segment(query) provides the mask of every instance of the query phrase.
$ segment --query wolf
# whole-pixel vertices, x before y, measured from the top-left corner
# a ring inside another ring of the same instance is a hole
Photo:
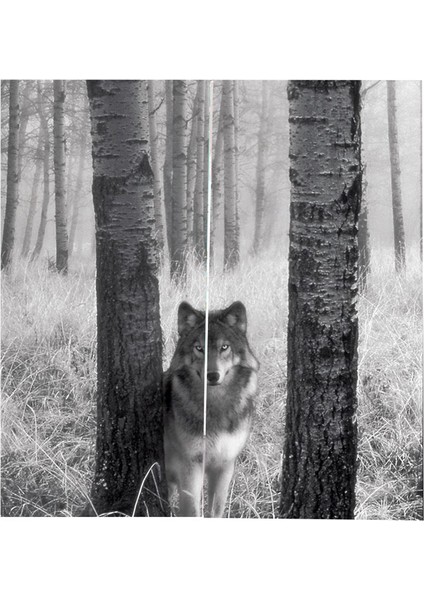
[[[178,327],[179,339],[169,368],[164,377],[164,436],[165,466],[170,500],[178,491],[179,503],[178,516],[200,516],[204,475],[208,483],[208,517],[223,517],[229,487],[234,471],[235,461],[245,445],[250,431],[257,385],[257,375],[259,364],[250,347],[246,335],[247,324],[246,309],[239,300],[223,310],[210,311],[208,318],[206,433],[204,437],[205,320],[205,312],[194,309],[188,302],[181,302],[178,311]]]

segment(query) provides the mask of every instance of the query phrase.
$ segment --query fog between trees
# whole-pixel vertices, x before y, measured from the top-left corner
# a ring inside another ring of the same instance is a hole
[[[264,186],[264,212],[262,250],[286,249],[288,244],[289,209],[288,104],[285,81],[267,81],[267,110],[261,122],[263,91],[262,81],[239,81],[238,86],[239,125],[238,130],[238,154],[240,226],[240,250],[242,258],[252,251],[254,243],[259,135],[263,140],[262,155]],[[25,244],[33,253],[39,229],[43,195],[43,179],[40,175],[39,152],[40,104],[46,119],[50,137],[50,194],[44,243],[41,252],[43,258],[55,258],[53,143],[53,82],[19,81],[19,100],[21,119],[19,134],[19,162],[20,176],[14,254],[18,257],[22,252],[32,197],[35,206],[31,237]],[[70,267],[94,260],[94,217],[91,192],[92,178],[91,137],[89,133],[88,105],[85,81],[65,81],[65,135],[66,167],[65,182],[68,219],[68,234],[72,242],[70,250]],[[386,82],[363,81],[362,88],[364,95],[362,105],[362,161],[366,168],[366,201],[368,205],[371,246],[393,248],[393,226],[388,135]],[[418,81],[397,81],[396,85],[398,130],[403,210],[407,250],[419,242],[420,169],[420,85]],[[165,81],[155,81],[153,100],[157,130],[160,183],[164,194],[163,165],[165,158],[166,118]],[[4,216],[7,182],[7,160],[10,82],[2,81],[2,220]],[[197,85],[197,81],[186,81],[187,90],[185,143],[188,149]],[[216,234],[215,259],[219,265],[223,258],[223,205],[222,200],[214,222]],[[217,80],[214,85],[214,151],[217,139],[222,82]],[[41,86],[41,95],[38,101],[38,90]]]

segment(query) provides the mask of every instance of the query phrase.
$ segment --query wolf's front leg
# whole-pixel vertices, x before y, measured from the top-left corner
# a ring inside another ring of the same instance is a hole
[[[234,472],[234,461],[228,461],[217,467],[209,470],[208,485],[208,503],[209,515],[212,517],[222,517],[224,512],[230,483]]]
[[[192,516],[199,517],[200,515],[201,494],[203,485],[203,478],[202,463],[192,461],[185,466],[184,472],[182,475],[179,488],[179,504],[180,508],[179,512],[179,516]]]

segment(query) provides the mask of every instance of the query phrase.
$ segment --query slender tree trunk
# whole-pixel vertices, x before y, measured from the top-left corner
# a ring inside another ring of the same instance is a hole
[[[88,81],[87,86],[90,101],[93,163],[93,195],[96,218],[97,263],[98,390],[96,467],[92,491],[92,503],[99,514],[116,512],[138,516],[163,516],[168,515],[163,455],[163,425],[161,391],[162,365],[162,337],[160,319],[157,248],[154,215],[154,175],[149,163],[148,130],[148,105],[145,81],[110,81]]]
[[[154,85],[154,80],[149,80],[148,85],[149,122],[150,147],[151,157],[151,165],[154,176],[154,192],[155,214],[156,232],[159,250],[162,257],[164,250],[164,221],[162,205],[162,198],[159,163],[158,156],[158,136],[156,124],[155,92]]]
[[[240,113],[239,108],[240,103],[239,94],[239,82],[234,79],[233,84],[234,119],[235,168],[235,242],[235,246],[237,249],[237,265],[239,261],[240,245],[240,208],[239,187],[240,183],[239,162],[239,156],[240,152],[239,143],[240,120],[239,113]]]
[[[171,276],[181,276],[184,271],[184,265],[187,246],[187,219],[186,196],[186,177],[187,173],[185,140],[186,134],[186,82],[183,80],[173,80],[173,150],[172,173],[172,241]]]
[[[239,250],[237,234],[236,188],[236,174],[235,157],[236,153],[235,144],[235,139],[233,89],[233,82],[230,80],[223,80],[223,127],[224,149],[224,267],[227,271],[233,268],[239,263]]]
[[[172,207],[172,179],[173,175],[172,171],[173,165],[173,81],[168,79],[165,83],[166,124],[165,158],[163,168],[163,176],[164,198],[167,236],[169,256],[171,261],[173,254],[172,226],[173,224]]]
[[[291,81],[288,87],[290,110],[291,211],[289,269],[288,381],[282,488],[281,516],[285,518],[352,519],[354,515],[357,441],[356,415],[357,351],[357,226],[361,194],[360,131],[360,81]]]
[[[18,170],[18,180],[19,178],[18,186],[19,186],[23,173],[23,160],[25,152],[26,136],[27,125],[29,120],[31,107],[30,99],[29,97],[31,85],[31,81],[26,81],[22,94],[22,107],[20,112],[19,127],[19,137]],[[18,191],[19,199],[20,197],[20,192]]]
[[[203,171],[203,227],[202,252],[201,256],[203,260],[206,260],[207,250],[207,238],[208,216],[208,190],[209,180],[208,176],[209,154],[209,129],[210,113],[209,115],[210,107],[210,92],[209,81],[205,81],[205,102],[204,125],[204,140]]]
[[[56,229],[56,268],[59,273],[67,274],[68,268],[68,242],[67,219],[66,201],[65,178],[65,169],[66,165],[65,156],[65,138],[64,115],[65,88],[63,80],[55,80],[53,84],[54,86],[54,161],[55,183],[55,205],[56,213],[55,217]]]
[[[422,175],[422,167],[423,163],[422,148],[423,143],[422,132],[423,123],[422,118],[422,81],[420,81],[420,180],[420,209],[419,213],[420,217],[420,256],[422,262],[423,254],[423,203],[422,192],[423,188]]]
[[[43,133],[41,123],[40,124],[35,160],[35,169],[32,186],[29,206],[25,231],[21,256],[25,259],[28,255],[32,239],[33,226],[37,203],[38,194],[43,162]]]
[[[197,83],[198,88],[198,106],[197,129],[197,144],[196,175],[193,209],[193,245],[198,258],[203,258],[204,240],[204,175],[205,177],[204,168],[205,139],[204,135],[205,131],[205,81],[200,79]]]
[[[72,85],[69,92],[66,96],[66,106],[68,114],[73,124],[66,139],[65,147],[66,151],[65,158],[66,166],[65,170],[66,174],[65,195],[65,200],[67,221],[72,221],[72,216],[74,209],[74,204],[76,197],[76,191],[74,183],[75,177],[75,168],[77,160],[75,154],[76,139],[78,130],[76,126],[76,108],[75,85]],[[68,244],[69,255],[73,252],[70,244]]]
[[[198,122],[199,106],[199,86],[198,86],[193,106],[192,121],[189,141],[187,153],[187,230],[188,242],[191,247],[193,244],[193,238],[194,206],[194,199],[196,179],[197,151]]]
[[[365,291],[367,286],[367,281],[371,266],[371,250],[369,230],[368,219],[368,213],[367,182],[365,176],[365,168],[362,177],[362,193],[361,208],[358,221],[358,248],[359,252],[358,271],[359,287],[361,291]]]
[[[396,99],[396,85],[395,81],[387,81],[388,130],[390,158],[391,176],[392,200],[394,235],[395,263],[396,271],[401,271],[405,266],[405,237],[402,206],[400,157],[399,154]]]
[[[212,167],[212,207],[211,230],[211,251],[213,254],[213,250],[216,240],[216,229],[221,207],[222,199],[222,180],[223,158],[224,139],[223,134],[223,95],[222,93],[221,98],[216,139]]]
[[[37,259],[41,252],[44,240],[47,221],[47,214],[50,197],[50,144],[48,124],[43,105],[42,91],[41,82],[37,82],[38,90],[38,109],[40,120],[40,127],[43,134],[44,151],[43,152],[43,198],[38,233],[35,247],[31,256],[31,260]]]
[[[87,130],[84,123],[84,125],[80,142],[80,152],[78,165],[77,178],[73,196],[72,213],[69,237],[69,253],[71,256],[74,251],[75,237],[78,225],[78,219],[81,202],[81,195],[83,180],[85,162],[86,140]]]
[[[256,178],[256,199],[255,228],[253,250],[254,254],[258,254],[263,242],[264,232],[265,193],[265,159],[267,139],[267,123],[269,107],[268,94],[268,82],[264,80],[262,83],[262,101],[258,139]]]
[[[18,204],[18,189],[19,173],[18,169],[19,153],[19,80],[10,80],[10,86],[9,109],[9,127],[8,150],[7,179],[7,189],[5,213],[3,228],[3,232],[1,258],[1,269],[6,268],[11,262],[15,239],[15,229],[16,215]]]

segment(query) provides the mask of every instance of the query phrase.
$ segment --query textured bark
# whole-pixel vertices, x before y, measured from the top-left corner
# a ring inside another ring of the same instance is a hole
[[[240,217],[239,194],[239,180],[240,176],[239,171],[239,156],[240,152],[239,141],[240,136],[239,134],[240,126],[239,107],[240,103],[239,94],[239,82],[234,79],[233,84],[234,119],[234,132],[235,154],[235,232],[235,246],[236,244],[238,258],[237,265],[239,261],[240,231]]]
[[[420,81],[420,125],[421,123],[420,132],[420,209],[419,213],[420,217],[420,256],[422,261],[423,255],[423,203],[422,192],[423,188],[422,175],[422,167],[423,163],[422,148],[423,143],[422,134],[422,99],[423,101],[422,94],[422,81]]]
[[[193,229],[194,207],[194,198],[196,179],[197,151],[198,118],[199,108],[199,86],[198,86],[193,106],[193,110],[191,120],[191,124],[190,137],[187,152],[187,230],[188,244],[193,245]]]
[[[173,81],[168,79],[165,83],[166,124],[165,156],[163,170],[164,203],[165,207],[166,227],[169,254],[170,260],[173,254],[172,225],[172,179],[173,157]]]
[[[359,287],[361,291],[365,291],[367,286],[367,280],[371,266],[371,250],[369,229],[368,220],[368,200],[366,192],[367,188],[367,183],[365,177],[365,168],[362,175],[362,191],[361,208],[358,223],[358,248],[359,252],[358,267],[358,271]]]
[[[156,116],[154,80],[148,81],[148,97],[149,119],[150,152],[151,156],[151,165],[154,176],[154,185],[153,187],[154,195],[155,217],[157,241],[160,254],[163,255],[164,247],[164,220],[162,204],[162,198],[160,174],[158,155],[158,136],[156,124]]]
[[[205,143],[205,92],[206,82],[202,80],[197,81],[198,91],[198,104],[196,150],[196,175],[193,208],[193,244],[196,254],[199,258],[204,258],[204,180],[205,176],[204,167]]]
[[[210,88],[209,81],[205,81],[205,106],[204,129],[204,134],[203,179],[203,238],[202,242],[203,244],[201,256],[203,260],[206,260],[207,250],[207,239],[208,217],[208,193],[209,179],[208,175],[209,163],[209,129],[210,113],[209,115],[210,107]]]
[[[148,107],[145,81],[108,81],[89,81],[87,85],[90,102],[93,164],[93,195],[96,219],[97,261],[98,390],[96,466],[92,492],[92,501],[98,513],[118,512],[140,516],[161,516],[168,513],[163,499],[166,495],[163,462],[163,427],[161,393],[162,361],[162,338],[159,307],[158,264],[154,211],[153,174],[149,161],[148,132]]]
[[[18,169],[19,153],[19,80],[11,80],[10,85],[9,108],[9,134],[8,143],[7,184],[6,204],[3,228],[3,232],[1,256],[1,269],[6,268],[11,261],[15,238],[15,229],[16,215],[18,204],[18,189],[19,173]]]
[[[186,136],[186,82],[183,80],[173,80],[173,136],[172,177],[172,244],[171,267],[171,275],[180,277],[183,273],[187,247],[187,218],[186,195],[186,178],[187,174],[185,138]]]
[[[211,227],[211,237],[210,241],[212,255],[215,242],[216,231],[216,227],[220,212],[222,201],[222,180],[223,158],[224,139],[223,136],[223,95],[221,95],[220,109],[219,111],[218,126],[215,144],[212,167],[212,204]]]
[[[67,219],[65,177],[66,162],[65,155],[65,138],[64,115],[65,88],[63,80],[55,80],[53,85],[54,89],[54,122],[53,126],[54,138],[54,162],[55,184],[55,208],[56,212],[55,216],[56,232],[56,267],[57,271],[63,274],[67,274],[68,268],[68,242]]]
[[[50,197],[50,144],[48,124],[43,105],[42,98],[42,88],[40,80],[37,84],[38,89],[37,98],[37,103],[41,129],[43,133],[43,141],[44,145],[43,158],[43,198],[37,238],[34,250],[31,256],[31,260],[35,260],[40,255],[43,245],[47,221],[47,214]]]
[[[360,81],[298,81],[289,83],[288,90],[290,106],[290,154],[291,206],[289,272],[288,366],[286,425],[282,479],[281,516],[285,518],[319,518],[350,519],[354,517],[357,438],[356,420],[357,344],[357,226],[361,193],[360,134]]]
[[[229,80],[223,80],[223,98],[222,102],[223,114],[224,161],[224,267],[227,271],[233,268],[239,263],[239,243],[237,222],[238,218],[238,212],[236,206],[237,195],[236,174],[236,158],[235,135],[233,90],[233,81]]]
[[[80,141],[80,151],[78,165],[76,184],[73,196],[71,221],[69,233],[69,254],[72,254],[74,250],[76,231],[77,232],[79,211],[81,203],[81,195],[85,163],[86,143],[86,139],[87,129],[84,122],[82,130],[82,133]]]
[[[268,82],[264,80],[262,83],[262,99],[260,121],[258,137],[257,163],[256,170],[256,199],[255,222],[255,227],[253,251],[256,255],[260,250],[264,235],[265,190],[265,160],[267,140],[267,124],[269,105],[269,101]]]
[[[393,215],[394,237],[395,265],[397,271],[402,270],[405,266],[405,237],[402,207],[400,158],[399,154],[398,135],[396,108],[396,86],[395,81],[387,81],[388,132],[390,159]]]
[[[31,195],[30,200],[25,230],[22,251],[21,255],[25,259],[28,255],[32,239],[33,226],[37,203],[38,194],[43,164],[43,131],[40,123],[35,160],[35,169],[31,191]]]

